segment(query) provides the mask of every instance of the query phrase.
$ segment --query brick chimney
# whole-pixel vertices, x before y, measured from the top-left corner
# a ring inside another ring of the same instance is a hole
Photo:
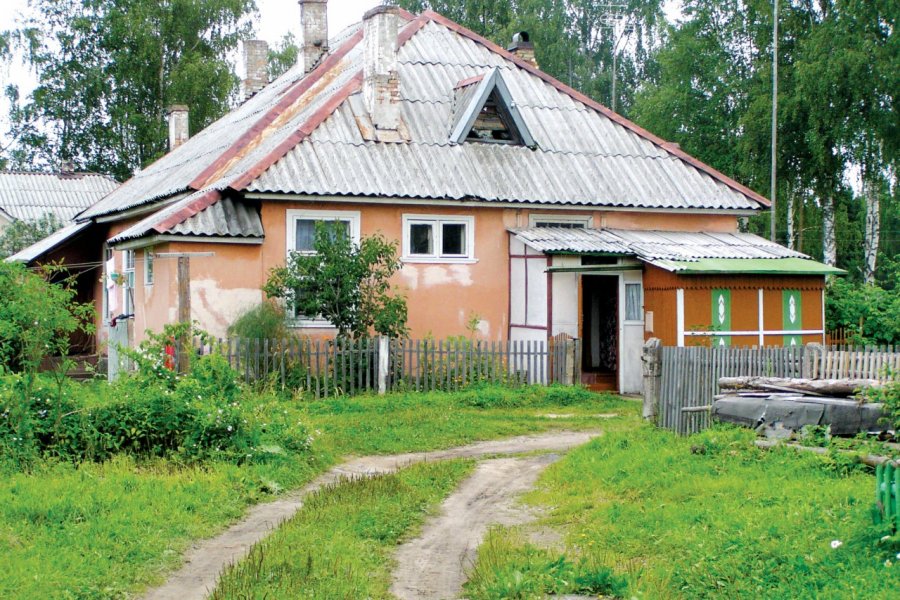
[[[268,76],[268,45],[266,41],[262,40],[245,40],[243,43],[243,51],[245,70],[245,78],[243,81],[243,97],[245,101],[257,93],[267,85],[269,81]]]
[[[364,77],[363,90],[365,102],[373,124],[376,130],[397,130],[400,124],[399,79],[398,73],[397,42],[399,23],[399,8],[395,6],[379,6],[367,12],[363,17],[364,39]]]
[[[323,55],[328,52],[327,0],[299,0],[301,24],[300,45],[298,61],[303,67],[304,74],[311,72],[319,62]]]
[[[174,105],[169,107],[168,114],[169,148],[171,152],[188,140],[189,136],[189,110],[187,106],[183,105]]]
[[[530,64],[538,69],[538,64],[536,60],[534,45],[530,40],[528,32],[522,31],[513,35],[512,44],[507,50],[522,60]]]

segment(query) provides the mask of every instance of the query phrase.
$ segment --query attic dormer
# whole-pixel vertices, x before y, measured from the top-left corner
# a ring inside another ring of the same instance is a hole
[[[454,111],[450,138],[453,143],[497,143],[524,146],[534,148],[536,144],[498,68],[494,68],[486,74],[468,79],[459,82],[454,90]]]

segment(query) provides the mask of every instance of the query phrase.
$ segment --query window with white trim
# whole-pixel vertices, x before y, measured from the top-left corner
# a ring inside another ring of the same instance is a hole
[[[152,248],[146,248],[144,251],[144,282],[145,286],[152,286],[154,282],[154,257],[152,252]]]
[[[448,216],[414,215],[403,215],[403,260],[407,262],[474,262],[474,216]]]
[[[625,304],[626,308],[625,321],[643,321],[641,291],[642,285],[639,283],[625,283]]]
[[[291,253],[314,254],[315,250],[314,246],[316,226],[320,223],[328,223],[343,224],[346,233],[354,244],[360,244],[360,211],[352,211],[294,210],[286,210],[286,221],[287,227],[286,238],[287,244],[286,253],[288,257]],[[289,312],[294,326],[327,328],[332,326],[330,322],[320,317],[303,316],[291,310]]]
[[[133,290],[135,286],[135,250],[124,250],[124,274],[125,280],[123,288],[124,300],[124,314],[130,315],[134,314],[134,297]]]
[[[574,229],[587,228],[591,227],[592,221],[592,216],[574,215],[531,214],[529,217],[529,226],[534,227],[549,228],[553,227],[558,228]]]

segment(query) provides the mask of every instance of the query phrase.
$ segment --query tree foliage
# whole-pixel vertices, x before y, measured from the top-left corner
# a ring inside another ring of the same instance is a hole
[[[48,213],[35,220],[17,220],[10,223],[0,234],[0,259],[10,256],[50,235],[61,228],[63,224],[57,216],[52,213]]]
[[[389,279],[400,269],[396,242],[389,242],[379,234],[363,238],[357,246],[338,223],[317,223],[313,253],[292,253],[285,266],[272,269],[264,289],[268,297],[285,299],[298,314],[322,317],[331,323],[342,337],[363,337],[373,331],[377,334],[396,337],[406,334],[407,308],[405,299],[392,290]]]
[[[48,280],[54,274],[52,268],[40,273],[29,272],[22,264],[0,261],[0,372],[17,372],[36,373],[44,358],[50,356],[65,356],[69,347],[69,336],[77,331],[91,332],[92,326],[93,305],[78,303],[75,299],[76,292],[64,282],[52,283]]]
[[[28,63],[37,72],[38,86],[29,98],[21,99],[15,85],[5,90],[12,103],[11,136],[18,141],[10,151],[11,162],[18,167],[55,166],[60,160],[72,160],[78,168],[109,174],[122,181],[166,151],[167,132],[164,113],[171,104],[186,104],[191,109],[191,130],[197,132],[226,111],[238,81],[226,57],[249,31],[247,16],[255,10],[255,0],[29,0],[37,15],[13,34]]]

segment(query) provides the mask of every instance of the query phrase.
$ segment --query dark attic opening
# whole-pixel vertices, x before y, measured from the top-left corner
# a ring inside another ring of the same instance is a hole
[[[490,95],[477,116],[473,125],[468,134],[466,139],[472,141],[494,142],[515,144],[522,145],[522,140],[512,123],[512,119],[505,105],[500,99],[495,89]]]

